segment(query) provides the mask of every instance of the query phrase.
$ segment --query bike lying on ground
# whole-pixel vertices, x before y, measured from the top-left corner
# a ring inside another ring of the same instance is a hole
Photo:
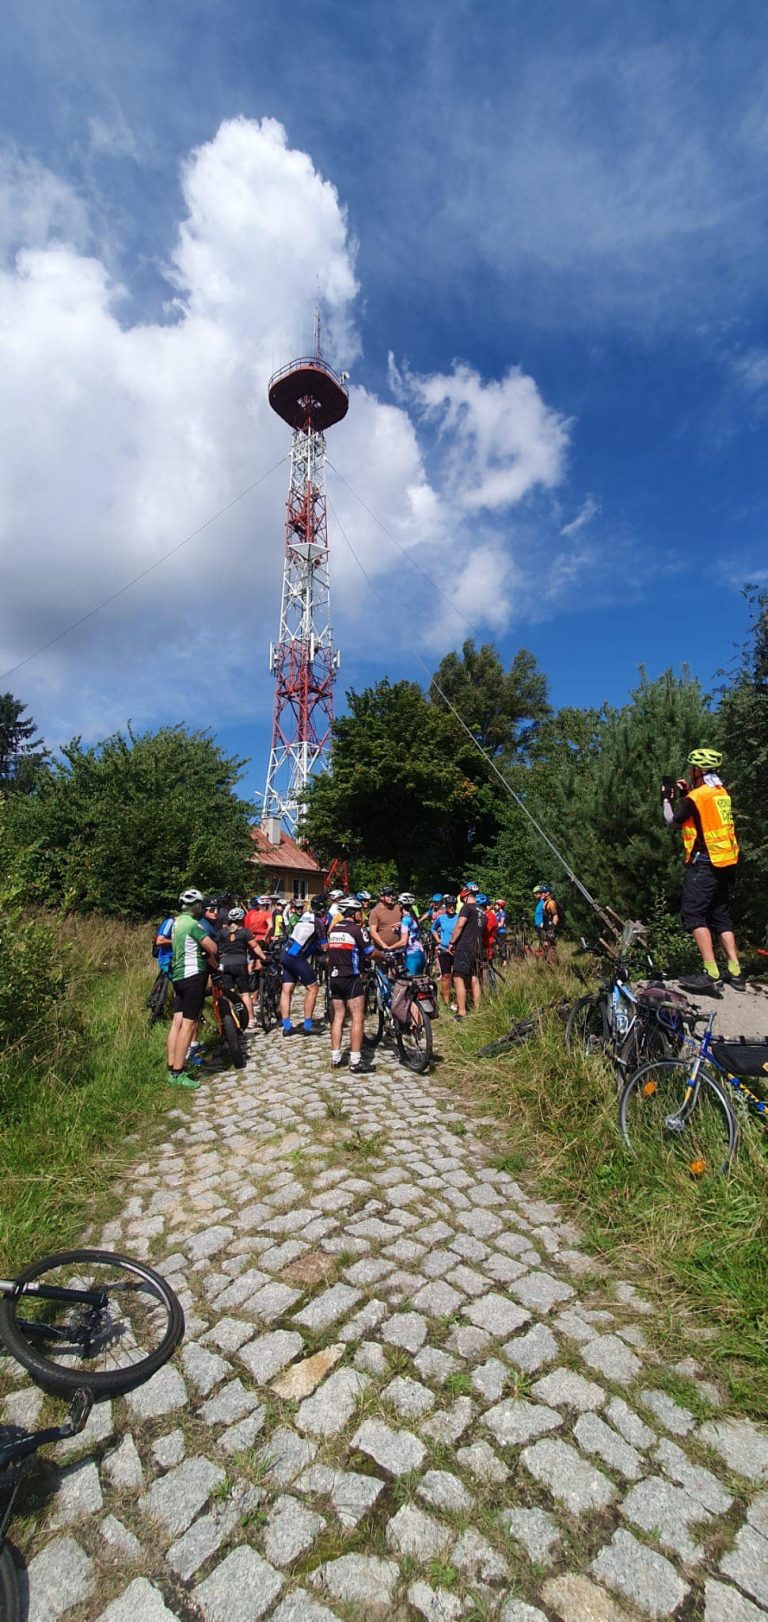
[[[394,951],[385,967],[376,961],[367,973],[365,988],[365,1039],[371,1045],[378,1045],[387,1030],[394,1037],[402,1062],[415,1073],[423,1073],[430,1067],[433,1051],[432,1020],[437,1017],[436,987],[428,977],[421,975],[404,975],[402,971],[402,954]]]
[[[768,1042],[729,1041],[713,1037],[714,1011],[707,1014],[691,1014],[687,1021],[693,1034],[685,1039],[690,1053],[645,1064],[625,1083],[619,1102],[619,1125],[626,1144],[637,1154],[648,1148],[656,1155],[664,1151],[696,1177],[726,1171],[738,1147],[740,1106],[768,1127],[768,1100],[752,1091],[743,1078],[760,1078],[768,1088]],[[704,1024],[702,1037],[695,1036],[695,1027]]]
[[[26,1462],[42,1447],[79,1433],[84,1428],[94,1401],[122,1394],[145,1382],[166,1363],[184,1335],[184,1314],[179,1300],[164,1279],[147,1265],[103,1250],[62,1251],[34,1262],[12,1280],[0,1281],[0,1338],[7,1352],[25,1368],[42,1391],[72,1398],[68,1415],[62,1424],[31,1433],[14,1434],[0,1444],[0,1488],[8,1497],[0,1522],[0,1622],[15,1622],[20,1615],[16,1566],[5,1538]]]

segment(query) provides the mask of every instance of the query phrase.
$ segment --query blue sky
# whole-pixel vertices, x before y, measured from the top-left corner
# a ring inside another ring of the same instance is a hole
[[[767,14],[761,4],[524,4],[509,0],[307,5],[237,0],[6,0],[0,88],[0,403],[5,451],[0,479],[0,534],[7,584],[0,610],[1,668],[15,664],[225,506],[288,451],[285,432],[264,405],[265,378],[307,339],[319,279],[331,358],[353,374],[349,420],[329,437],[329,457],[458,609],[434,595],[333,474],[328,477],[333,506],[377,585],[373,599],[332,522],[334,610],[345,685],[420,672],[416,648],[431,666],[473,626],[510,656],[522,643],[539,655],[556,703],[622,703],[642,662],[652,674],[685,661],[709,685],[745,631],[744,581],[768,579],[765,466],[768,384],[766,317]],[[213,727],[228,748],[253,757],[248,787],[262,786],[272,703],[265,651],[277,628],[286,465],[126,596],[3,682],[29,704],[51,741],[179,720]]]

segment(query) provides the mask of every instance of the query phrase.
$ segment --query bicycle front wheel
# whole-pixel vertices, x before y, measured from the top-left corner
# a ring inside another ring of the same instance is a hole
[[[262,976],[260,1000],[260,1019],[265,1034],[269,1034],[277,1018],[278,1007],[276,994],[274,985],[271,979]]]
[[[161,1018],[164,1012],[171,984],[169,976],[161,971],[158,975],[147,1000],[147,1006],[149,1013],[149,1023],[151,1027]]]
[[[578,1000],[573,1006],[568,1016],[565,1032],[565,1044],[569,1052],[579,1053],[589,1056],[597,1054],[608,1054],[611,1046],[611,1039],[602,999],[597,995],[591,994]]]
[[[97,1398],[122,1394],[145,1382],[167,1361],[184,1334],[184,1315],[177,1297],[162,1277],[143,1263],[101,1250],[72,1250],[39,1259],[19,1274],[14,1284],[24,1287],[20,1293],[0,1300],[0,1340],[44,1391],[68,1396],[84,1386],[92,1390]]]
[[[424,1073],[431,1063],[433,1047],[431,1018],[416,1003],[412,1003],[408,1023],[404,1026],[396,1023],[396,1040],[401,1059],[409,1069],[417,1073]]]
[[[365,988],[364,1015],[364,1033],[366,1042],[371,1045],[378,1045],[381,1040],[384,1029],[384,1014],[379,1002],[375,980],[370,976],[366,979]]]
[[[669,1163],[686,1168],[692,1176],[700,1177],[727,1170],[738,1144],[738,1127],[727,1093],[715,1072],[704,1064],[700,1068],[697,1087],[692,1088],[690,1079],[691,1063],[668,1059],[645,1064],[625,1084],[619,1100],[619,1126],[625,1141],[634,1153],[666,1157]]]

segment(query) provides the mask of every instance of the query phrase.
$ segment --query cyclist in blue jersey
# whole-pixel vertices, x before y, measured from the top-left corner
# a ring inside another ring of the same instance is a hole
[[[169,974],[173,957],[172,934],[174,919],[174,915],[170,914],[162,920],[157,929],[153,945],[153,955],[157,962],[158,972]]]
[[[400,923],[400,948],[405,948],[404,966],[406,974],[422,974],[426,965],[426,958],[422,942],[414,894],[406,891],[398,895],[398,903],[402,910],[402,917]]]
[[[441,899],[442,909],[434,920],[431,932],[437,946],[441,996],[446,1006],[450,1009],[453,967],[453,959],[449,949],[457,923],[457,909],[456,898],[446,893]]]

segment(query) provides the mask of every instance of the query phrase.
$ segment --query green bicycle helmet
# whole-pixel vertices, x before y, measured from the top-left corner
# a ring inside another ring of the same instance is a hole
[[[705,772],[716,772],[722,764],[722,753],[712,748],[700,748],[692,751],[687,758],[687,764],[696,767]]]

